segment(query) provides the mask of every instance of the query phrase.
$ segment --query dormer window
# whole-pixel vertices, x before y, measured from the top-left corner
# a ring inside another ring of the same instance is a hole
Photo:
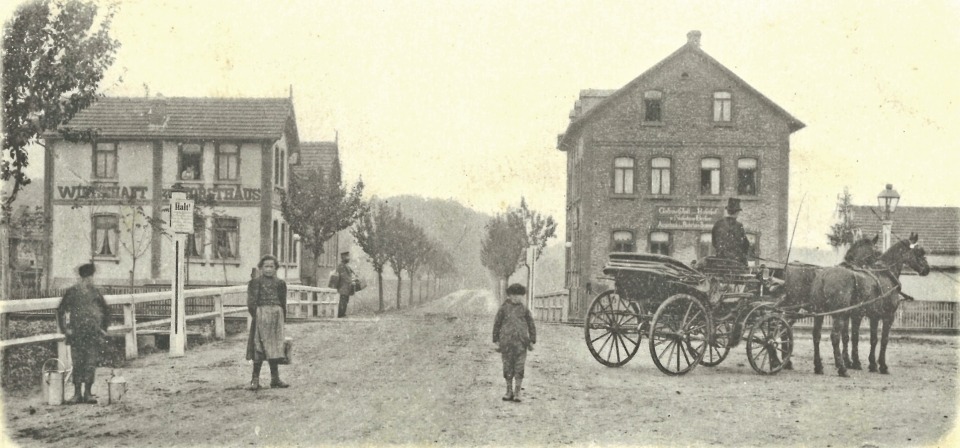
[[[725,91],[721,91],[713,93],[713,122],[728,123],[731,121],[732,102],[732,93]]]
[[[644,92],[644,122],[662,122],[662,92],[652,90]]]

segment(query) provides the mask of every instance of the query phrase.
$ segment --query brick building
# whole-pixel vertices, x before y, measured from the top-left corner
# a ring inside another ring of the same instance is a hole
[[[567,227],[566,286],[570,293],[570,315],[576,319],[584,313],[592,297],[607,287],[597,282],[608,253],[615,251],[662,253],[686,262],[711,254],[710,228],[722,215],[728,197],[740,198],[743,210],[740,215],[755,254],[765,259],[784,260],[787,247],[789,163],[790,135],[805,125],[746,83],[700,48],[700,32],[691,30],[686,44],[619,90],[583,90],[570,115],[571,122],[559,139],[557,148],[567,154]]]
[[[96,281],[102,284],[168,284],[174,270],[171,238],[146,225],[147,219],[168,220],[170,191],[175,187],[185,189],[189,197],[199,201],[194,220],[195,232],[187,237],[185,275],[188,285],[216,285],[245,283],[262,255],[275,254],[281,261],[277,276],[299,284],[299,246],[281,214],[281,198],[286,189],[289,158],[299,151],[299,140],[292,100],[288,98],[103,98],[77,114],[64,128],[93,136],[92,142],[78,143],[65,140],[60,133],[48,133],[45,155],[44,208],[50,223],[45,229],[49,254],[44,259],[49,287],[59,287],[76,281],[76,266],[92,260],[97,267]]]

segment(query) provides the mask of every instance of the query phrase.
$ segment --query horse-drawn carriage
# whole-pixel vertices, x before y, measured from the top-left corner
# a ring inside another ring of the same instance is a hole
[[[689,372],[699,364],[716,367],[726,358],[730,349],[745,340],[748,360],[753,369],[762,374],[773,374],[782,369],[792,353],[793,343],[791,327],[776,300],[779,295],[776,288],[782,284],[771,275],[768,268],[747,268],[716,258],[708,258],[695,269],[671,257],[654,254],[630,253],[611,253],[603,271],[605,278],[614,282],[614,288],[603,292],[593,299],[587,311],[584,328],[586,343],[592,355],[602,364],[613,367],[622,366],[632,359],[640,347],[643,335],[647,335],[650,354],[657,367],[667,375],[681,375]]]

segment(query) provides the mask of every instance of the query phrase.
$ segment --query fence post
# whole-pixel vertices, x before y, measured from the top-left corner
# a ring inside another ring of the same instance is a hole
[[[130,328],[125,335],[125,355],[127,359],[133,359],[138,357],[138,347],[136,321],[135,304],[135,299],[131,296],[128,303],[123,303],[123,312],[124,326]]]
[[[224,294],[221,293],[214,296],[214,310],[217,314],[214,318],[214,337],[217,339],[224,339],[226,335],[225,328],[225,319],[223,301]]]

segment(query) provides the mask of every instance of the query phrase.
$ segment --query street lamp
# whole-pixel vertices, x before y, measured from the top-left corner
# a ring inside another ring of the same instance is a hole
[[[893,189],[892,184],[886,184],[885,189],[880,192],[877,197],[878,201],[878,205],[883,214],[882,219],[882,248],[885,253],[889,249],[891,244],[892,223],[892,215],[895,211],[901,196]]]

